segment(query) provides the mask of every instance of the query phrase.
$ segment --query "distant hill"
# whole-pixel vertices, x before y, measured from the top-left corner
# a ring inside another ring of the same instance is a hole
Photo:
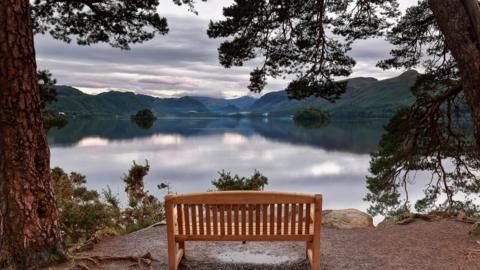
[[[377,80],[373,78],[355,78],[348,80],[347,92],[338,100],[334,104],[319,98],[308,98],[304,100],[289,100],[286,91],[271,92],[263,96],[250,106],[250,112],[259,114],[268,113],[273,116],[290,116],[295,112],[302,108],[310,106],[322,109],[328,111],[335,117],[387,117],[393,115],[396,111],[402,107],[411,105],[414,101],[414,97],[409,90],[414,83],[418,74],[416,71],[407,71],[399,76],[384,80]]]
[[[120,116],[128,116],[134,114],[139,110],[146,108],[151,109],[158,116],[180,115],[203,114],[209,114],[210,112],[201,102],[189,97],[161,99],[146,95],[131,93],[133,92],[123,92],[111,91],[95,95],[86,94],[74,88],[66,86],[57,86],[58,101],[49,105],[48,109],[52,111],[63,112],[69,115]]]
[[[57,86],[58,101],[48,105],[51,111],[63,112],[68,115],[129,116],[144,108],[150,109],[158,116],[215,116],[245,114],[258,115],[283,116],[290,117],[301,108],[314,107],[329,111],[333,117],[390,117],[400,108],[410,105],[415,101],[410,89],[419,73],[412,70],[404,73],[397,77],[384,80],[378,80],[374,78],[355,78],[349,79],[346,93],[336,103],[331,103],[319,98],[308,98],[304,100],[289,100],[286,91],[280,91],[268,93],[257,99],[248,96],[232,99],[227,99],[197,96],[187,96],[179,98],[160,98],[129,92],[110,91],[96,95],[90,95],[70,86]]]
[[[240,97],[240,98],[229,99],[225,99],[208,97],[196,96],[192,96],[192,98],[199,101],[205,105],[210,111],[215,112],[223,113],[225,112],[229,113],[234,112],[248,111],[248,109],[251,105],[255,103],[257,99],[249,96]]]

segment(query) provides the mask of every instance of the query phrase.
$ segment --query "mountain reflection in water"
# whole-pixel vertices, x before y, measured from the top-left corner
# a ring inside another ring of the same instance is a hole
[[[364,210],[369,206],[362,200],[366,193],[365,177],[368,173],[370,154],[375,149],[382,134],[386,120],[343,121],[333,120],[330,124],[320,129],[307,129],[298,127],[289,119],[282,120],[264,119],[159,119],[150,129],[143,129],[126,120],[71,120],[69,124],[61,129],[51,131],[48,135],[51,152],[52,166],[59,166],[68,171],[76,171],[86,175],[89,187],[101,190],[110,186],[114,192],[119,193],[121,201],[126,202],[123,184],[121,178],[134,160],[140,163],[147,159],[151,166],[150,174],[145,178],[147,190],[160,197],[164,194],[155,187],[162,182],[169,182],[173,191],[178,193],[206,191],[212,188],[211,182],[217,175],[217,171],[224,169],[243,176],[250,176],[256,168],[269,178],[268,190],[313,193],[323,193],[326,208],[356,208]]]

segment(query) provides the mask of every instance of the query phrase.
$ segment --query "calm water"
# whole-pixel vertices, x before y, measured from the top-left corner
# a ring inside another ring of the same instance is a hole
[[[53,130],[48,134],[51,150],[52,166],[59,166],[68,171],[77,171],[87,176],[89,187],[101,190],[108,185],[125,201],[122,177],[134,160],[142,164],[147,158],[152,168],[145,180],[147,189],[155,195],[163,197],[164,193],[155,188],[160,182],[169,182],[174,192],[180,193],[205,191],[212,188],[211,182],[217,175],[217,171],[224,169],[243,176],[250,176],[256,168],[269,178],[268,190],[313,193],[324,193],[324,206],[331,209],[344,208],[355,208],[365,210],[369,205],[361,199],[366,195],[365,177],[368,173],[369,153],[375,149],[383,131],[384,120],[349,121],[336,121],[321,129],[304,129],[295,126],[291,120],[201,119],[173,119],[157,121],[150,129],[143,129],[125,120],[76,120],[59,130]]]

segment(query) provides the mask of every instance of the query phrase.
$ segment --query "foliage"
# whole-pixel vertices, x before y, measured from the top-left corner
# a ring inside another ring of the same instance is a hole
[[[378,150],[373,153],[370,165],[371,176],[367,177],[367,186],[369,193],[365,199],[372,203],[369,212],[374,215],[394,216],[401,212],[410,211],[411,205],[407,186],[415,181],[415,175],[420,172],[425,171],[432,173],[431,179],[425,185],[424,192],[425,196],[414,203],[415,210],[424,213],[441,210],[449,212],[464,211],[471,216],[480,210],[479,206],[474,203],[480,192],[480,180],[477,172],[480,168],[480,161],[475,150],[471,132],[472,128],[466,127],[461,118],[451,119],[451,122],[443,122],[442,126],[437,128],[438,132],[432,134],[423,129],[424,133],[419,133],[419,121],[425,114],[412,114],[411,109],[407,108],[397,114],[386,127],[387,132],[381,139]],[[436,143],[440,138],[445,143]],[[439,136],[433,139],[432,136]]]
[[[141,109],[143,110],[139,110],[136,114],[131,116],[132,121],[133,120],[138,120],[136,121],[143,120],[155,120],[157,119],[154,114],[150,109]]]
[[[254,69],[251,73],[249,89],[255,92],[260,92],[266,84],[266,76],[276,77],[297,74],[287,87],[289,97],[297,99],[313,96],[335,101],[345,92],[346,81],[334,81],[335,77],[351,75],[355,61],[348,54],[354,40],[383,35],[391,24],[391,18],[398,16],[398,4],[395,0],[362,1],[358,0],[334,1],[297,1],[289,0],[271,1],[235,0],[232,5],[224,9],[223,15],[227,18],[222,21],[209,23],[208,35],[212,38],[229,38],[219,46],[219,61],[224,67],[241,66],[245,62],[259,56],[263,57],[263,64]]]
[[[40,105],[42,110],[43,118],[44,129],[48,132],[52,127],[58,127],[60,128],[64,126],[69,122],[66,116],[54,113],[47,110],[47,105],[57,101],[56,81],[48,70],[41,70],[37,72],[37,77],[39,86],[40,98]]]
[[[158,10],[159,4],[158,0],[135,1],[129,0],[108,1],[92,0],[34,0],[31,4],[35,33],[50,34],[53,38],[70,43],[74,37],[79,45],[88,45],[101,42],[107,43],[113,47],[124,49],[130,49],[129,44],[141,43],[153,39],[156,34],[166,35],[169,30],[166,18],[159,15]],[[193,8],[194,0],[173,0],[174,3],[178,5],[186,4],[194,12]]]
[[[156,117],[153,112],[149,109],[141,109],[143,110],[139,110],[136,114],[131,116],[131,121],[135,123],[140,127],[146,129],[150,128],[153,124],[157,118]]]
[[[317,128],[325,126],[329,121],[330,119],[330,115],[329,113],[316,108],[308,107],[308,108],[300,110],[295,113],[293,117],[294,122],[298,125],[307,128]]]
[[[93,237],[99,237],[103,234],[117,234],[133,232],[158,222],[164,219],[164,212],[163,205],[158,199],[144,191],[143,178],[147,175],[149,167],[148,162],[145,166],[139,165],[134,162],[128,174],[123,179],[126,185],[125,192],[126,190],[129,200],[129,206],[123,209],[118,198],[109,187],[100,194],[96,190],[91,190],[86,187],[86,177],[78,173],[73,172],[69,174],[65,173],[60,167],[53,168],[51,174],[54,192],[60,214],[62,224],[62,228],[65,234],[67,243],[72,244],[85,241]]]
[[[87,189],[86,185],[86,179],[83,175],[73,172],[68,175],[60,168],[57,167],[52,170],[51,174],[54,191],[61,218],[63,229],[66,235],[66,243],[74,243],[86,240],[97,232],[105,227],[114,226],[112,210],[108,204],[102,202],[100,196],[96,191]]]
[[[391,51],[392,58],[381,61],[378,65],[383,68],[410,68],[422,65],[427,73],[419,76],[411,89],[416,101],[412,106],[400,112],[391,121],[377,151],[372,156],[371,168],[372,176],[366,179],[370,193],[365,198],[373,203],[370,211],[375,214],[387,214],[400,208],[410,208],[407,184],[414,180],[414,175],[419,171],[429,171],[432,175],[431,181],[426,184],[424,191],[425,197],[414,203],[415,209],[420,212],[435,210],[457,211],[462,210],[471,214],[480,210],[472,199],[480,193],[480,180],[476,172],[480,167],[480,163],[471,128],[466,128],[463,120],[470,120],[465,114],[467,111],[457,65],[450,52],[443,35],[439,30],[427,0],[423,0],[409,9],[387,36],[388,40],[397,47]]]
[[[218,171],[219,177],[211,182],[218,191],[239,190],[263,190],[264,186],[268,184],[268,178],[261,174],[259,171],[255,170],[253,175],[249,178],[244,177],[240,177],[237,175],[232,176],[230,172],[226,172],[223,170],[219,172]]]
[[[455,122],[462,118],[461,113],[467,111],[463,96],[462,79],[459,74],[458,64],[453,57],[444,35],[439,28],[428,0],[420,0],[401,16],[398,10],[398,0],[368,1],[356,0],[334,1],[321,0],[313,1],[294,1],[290,0],[266,1],[235,0],[234,4],[224,10],[225,20],[210,23],[208,35],[214,38],[229,38],[219,47],[220,63],[226,67],[237,66],[258,56],[263,58],[263,64],[252,72],[250,89],[258,93],[265,85],[267,76],[275,77],[298,74],[286,89],[290,98],[320,97],[333,102],[345,92],[345,85],[333,81],[334,77],[350,75],[355,62],[347,54],[354,40],[383,36],[394,45],[390,58],[379,62],[378,66],[385,69],[423,67],[425,74],[419,76],[412,88],[412,93],[415,98],[413,105],[395,117],[377,151],[372,155],[371,170],[373,176],[367,179],[370,194],[366,197],[369,201],[386,203],[389,207],[385,208],[377,204],[372,206],[371,211],[379,213],[390,212],[393,205],[409,208],[408,193],[403,200],[398,188],[406,188],[412,172],[429,171],[432,175],[432,182],[425,189],[426,197],[416,203],[417,211],[423,211],[434,206],[448,210],[466,208],[475,209],[470,200],[460,203],[454,196],[468,196],[478,192],[479,180],[473,172],[478,166],[478,158],[472,136],[466,135],[463,128]],[[445,203],[438,203],[442,193],[448,198]],[[395,128],[396,123],[404,128]]]
[[[52,102],[57,101],[57,94],[55,86],[57,81],[55,80],[57,79],[52,78],[52,74],[47,70],[38,70],[37,73],[38,85],[39,83],[40,99],[41,103],[40,104],[42,110],[45,110],[47,105],[48,104]]]
[[[472,234],[470,235],[476,236],[480,236],[480,222],[478,222],[473,225],[470,233]]]
[[[129,205],[124,212],[124,224],[127,232],[131,232],[161,221],[164,217],[164,211],[163,204],[156,198],[152,195],[148,194],[149,192],[144,190],[144,178],[148,173],[150,167],[147,160],[145,165],[138,165],[134,160],[133,164],[129,170],[128,174],[124,175],[123,180],[126,185],[125,190],[128,196],[129,201]]]
[[[55,127],[60,128],[64,127],[68,122],[67,116],[59,114],[55,114],[51,112],[44,112],[43,115],[43,119],[44,129],[48,132],[51,128]]]

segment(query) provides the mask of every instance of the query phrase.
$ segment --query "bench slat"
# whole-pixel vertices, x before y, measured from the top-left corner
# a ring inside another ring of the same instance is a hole
[[[231,205],[227,205],[226,207],[227,217],[227,233],[228,235],[232,235],[232,207]]]
[[[303,210],[304,206],[303,204],[299,204],[298,213],[298,234],[303,234]]]
[[[226,191],[222,192],[216,192],[194,193],[179,195],[171,195],[169,198],[174,204],[216,204],[220,205],[233,204],[244,204],[247,202],[253,204],[268,204],[273,203],[273,204],[296,203],[314,203],[314,196],[312,195],[289,193],[276,192],[256,191]]]
[[[217,236],[209,235],[211,236],[205,235],[195,235],[176,235],[174,240],[181,241],[311,241],[314,235],[267,235],[260,237],[253,235],[229,235]]]
[[[238,205],[233,205],[234,216],[234,220],[235,228],[234,233],[235,235],[239,235],[240,233],[240,229],[239,231],[240,226],[239,217],[239,209]]]
[[[242,226],[241,225],[242,229],[242,235],[246,235],[246,209],[245,205],[241,205],[240,208],[241,208],[241,212]]]
[[[213,225],[213,233],[214,235],[218,235],[218,209],[217,205],[213,205],[212,208]]]
[[[223,205],[219,205],[220,222],[220,235],[225,235],[225,206]]]
[[[248,233],[249,235],[253,235],[254,234],[253,231],[254,228],[253,223],[254,209],[254,205],[249,204],[248,207]]]
[[[191,206],[191,215],[192,231],[193,234],[197,234],[198,233],[197,226],[197,222],[196,205],[194,204],[193,204],[189,206]]]
[[[310,234],[313,233],[313,228],[314,227],[310,226]],[[289,232],[291,229],[291,225],[289,224],[287,228]],[[200,231],[198,225],[197,228],[197,234],[200,234]],[[228,226],[227,222],[226,224],[225,222],[225,228],[227,231]],[[254,229],[255,231],[256,226],[255,222],[252,226]],[[179,229],[177,226],[175,232],[178,234]],[[270,229],[267,230],[267,235],[270,235]],[[246,227],[247,231],[249,229],[249,225],[247,223]],[[232,224],[231,229],[232,227],[232,232],[234,229],[234,224]],[[190,230],[190,234],[192,234],[194,230]],[[273,232],[276,233],[276,229],[275,227]],[[220,226],[220,222],[218,222],[217,226]],[[215,225],[214,224],[212,221],[211,226]],[[183,228],[186,229],[186,227],[184,224]],[[283,231],[283,225],[282,227],[282,233]],[[269,222],[267,225],[268,228],[269,224]],[[259,225],[262,226],[262,223]],[[274,226],[276,224],[275,222]],[[290,234],[291,233],[287,234],[290,235]],[[208,234],[203,234],[206,235]],[[231,234],[234,235],[236,234]],[[253,235],[255,235],[254,233]]]
[[[284,214],[283,219],[284,217],[283,228],[283,233],[284,235],[288,235],[289,233],[289,206],[290,206],[289,204],[285,204],[284,207]]]
[[[212,235],[211,228],[211,213],[210,208],[211,206],[207,204],[206,206],[205,204],[205,214],[206,220],[205,218],[206,226],[206,235]]]
[[[205,234],[204,231],[204,222],[203,209],[203,205],[199,205],[197,206],[198,210],[199,224],[199,229],[200,233],[198,234],[203,235]]]
[[[268,212],[268,206],[269,205],[266,204],[262,205],[262,212],[263,216],[262,220],[263,230],[262,234],[264,235],[268,235],[268,222],[267,218]]]
[[[310,219],[311,205],[309,204],[306,205],[305,216],[305,233],[306,235],[309,231],[310,233],[310,223],[311,223]]]
[[[261,206],[257,204],[256,206],[255,204],[255,233],[256,235],[260,235],[261,225],[260,217],[261,215],[260,209]]]
[[[183,213],[182,209],[183,205],[181,204],[180,204],[176,206],[177,212],[177,222],[179,229],[180,227],[179,234],[183,234]]]
[[[185,234],[190,234],[190,229],[189,206],[190,205],[186,204],[184,206],[184,212],[185,228]]]
[[[295,225],[297,224],[296,219],[296,209],[297,205],[295,204],[291,204],[291,218],[290,225],[291,223],[290,230],[291,228],[290,233],[291,235],[295,235],[296,234]]]
[[[282,230],[282,204],[277,204],[277,220],[276,225],[277,223],[277,229],[275,233],[273,234],[281,234]]]
[[[270,214],[269,221],[270,225],[269,230],[269,234],[273,234],[275,226],[275,204],[270,204],[270,208],[269,213]]]

